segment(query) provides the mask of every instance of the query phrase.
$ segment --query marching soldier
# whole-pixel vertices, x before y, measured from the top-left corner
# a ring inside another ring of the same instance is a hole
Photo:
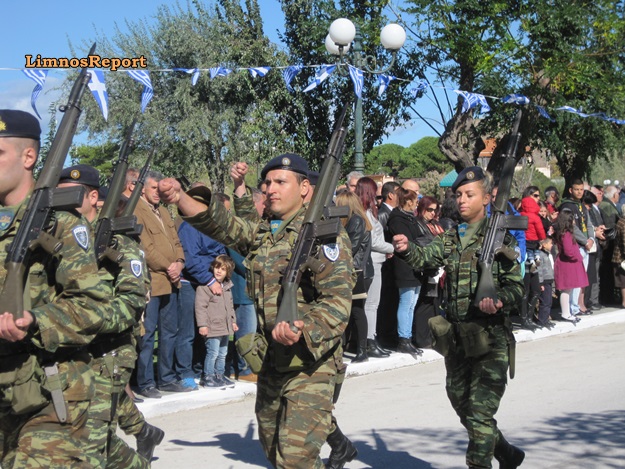
[[[439,316],[436,323],[430,323],[435,342],[433,347],[445,356],[447,396],[470,436],[465,461],[469,468],[491,468],[493,455],[503,468],[510,469],[520,466],[525,456],[523,451],[509,444],[503,436],[494,417],[506,387],[510,348],[514,341],[508,316],[510,311],[523,297],[524,290],[519,263],[499,255],[495,260],[493,272],[499,299],[495,304],[491,298],[484,298],[477,307],[473,304],[478,281],[477,263],[487,226],[486,207],[489,203],[493,181],[492,176],[478,167],[469,167],[460,172],[452,187],[457,199],[460,214],[464,222],[435,240],[426,247],[419,247],[402,235],[397,235],[392,239],[396,252],[415,269],[444,266],[446,272],[445,287],[446,321]],[[512,250],[517,243],[509,234],[504,242]]]
[[[267,199],[273,220],[252,222],[232,215],[212,197],[208,188],[195,188],[185,195],[177,181],[169,178],[160,182],[159,191],[164,202],[176,204],[189,223],[204,233],[247,256],[245,262],[249,272],[248,289],[252,291],[261,330],[269,345],[259,374],[256,410],[260,440],[266,455],[273,466],[281,468],[324,468],[319,452],[330,431],[334,389],[342,354],[341,337],[347,323],[351,304],[352,262],[347,235],[342,229],[335,243],[322,245],[317,255],[329,265],[321,274],[304,273],[297,297],[301,319],[293,322],[298,332],[293,332],[287,322],[276,323],[282,275],[301,226],[305,210],[304,201],[310,189],[307,162],[298,155],[286,154],[272,159],[264,168],[261,174],[267,185]]]
[[[56,211],[48,232],[63,244],[58,252],[50,254],[37,247],[31,256],[25,292],[13,292],[24,297],[23,318],[16,319],[9,311],[0,314],[0,430],[3,442],[1,464],[4,469],[15,467],[66,467],[89,464],[90,456],[81,445],[88,436],[87,420],[89,407],[95,391],[89,353],[84,348],[104,325],[104,312],[108,303],[107,292],[101,288],[92,244],[89,224],[76,213]],[[40,129],[38,120],[26,112],[14,110],[0,110],[0,279],[6,280],[5,259],[7,246],[13,241],[35,182],[32,174],[38,158]]]

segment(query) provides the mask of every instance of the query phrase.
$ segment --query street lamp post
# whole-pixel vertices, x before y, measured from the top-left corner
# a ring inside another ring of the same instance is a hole
[[[349,62],[347,53],[353,40],[353,49],[351,60],[353,66],[361,70],[374,74],[381,74],[387,72],[394,64],[398,50],[403,46],[407,35],[404,30],[399,24],[389,24],[382,29],[380,36],[383,47],[391,53],[391,60],[387,67],[381,68],[377,67],[375,56],[368,56],[363,53],[362,40],[359,27],[354,25],[349,19],[339,18],[332,23],[325,41],[326,48],[330,54],[337,56],[337,63],[341,65]],[[364,172],[363,139],[363,117],[362,98],[357,96],[355,105],[354,120],[355,145],[354,164],[354,170]]]

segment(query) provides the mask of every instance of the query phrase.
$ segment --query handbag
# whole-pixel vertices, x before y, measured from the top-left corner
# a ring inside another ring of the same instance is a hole
[[[359,299],[366,299],[369,286],[370,286],[372,279],[365,279],[363,269],[356,269],[355,271],[357,274],[357,279],[354,287],[352,291],[352,300]]]

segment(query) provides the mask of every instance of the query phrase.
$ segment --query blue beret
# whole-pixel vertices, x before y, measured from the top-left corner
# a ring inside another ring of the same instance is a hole
[[[278,169],[279,170],[286,170],[301,174],[309,178],[308,162],[297,154],[291,154],[287,153],[275,157],[269,161],[261,171],[261,178],[264,179],[269,171]]]
[[[59,183],[74,183],[87,185],[96,188],[100,188],[99,175],[99,171],[93,167],[85,164],[79,164],[64,169],[61,171]]]
[[[310,171],[309,174],[308,178],[312,186],[316,186],[317,185],[320,174],[319,172],[315,171]]]
[[[40,141],[41,128],[38,120],[32,115],[30,113],[18,110],[4,109],[0,109],[0,137],[13,137],[34,139],[35,140]]]
[[[486,177],[482,168],[477,166],[472,166],[464,169],[460,172],[451,187],[452,191],[455,192],[460,187],[466,184],[482,180]]]

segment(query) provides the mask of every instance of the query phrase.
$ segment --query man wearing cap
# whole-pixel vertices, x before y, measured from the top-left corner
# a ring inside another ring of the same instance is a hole
[[[305,199],[309,191],[308,166],[304,159],[294,154],[285,154],[270,160],[260,174],[267,184],[267,199],[274,220],[252,222],[228,213],[212,196],[206,188],[194,189],[185,194],[176,180],[166,179],[159,184],[159,191],[165,202],[177,204],[186,221],[201,231],[246,255],[245,263],[250,273],[248,277],[249,290],[254,292],[255,305],[261,330],[269,345],[258,379],[258,389],[255,409],[259,426],[259,436],[266,455],[273,466],[283,468],[290,467],[324,468],[319,452],[330,431],[334,391],[338,365],[341,361],[341,336],[349,319],[352,283],[352,263],[350,245],[344,229],[334,242],[321,245],[315,256],[327,266],[319,275],[307,270],[303,275],[298,293],[299,317],[292,325],[285,322],[276,323],[282,277],[303,221]]]
[[[147,468],[157,439],[163,440],[163,431],[147,423],[140,412],[125,393],[124,388],[129,381],[137,359],[135,333],[139,318],[145,309],[147,288],[149,284],[144,260],[137,241],[118,233],[113,240],[114,249],[124,256],[118,264],[107,258],[100,261],[102,283],[109,287],[110,307],[106,323],[88,348],[93,358],[91,364],[95,377],[96,396],[89,410],[89,438],[84,448],[94,448],[88,452],[99,456],[91,463],[95,466],[104,466],[110,460],[114,460],[117,467],[134,468]],[[79,164],[61,170],[58,188],[82,186],[87,190],[83,205],[76,210],[87,219],[95,231],[97,225],[100,178],[99,171],[90,165]],[[140,451],[141,457],[116,435],[117,409],[124,412],[130,411],[136,419],[143,420],[141,431],[136,434],[139,450],[143,449],[147,441],[152,441],[149,451]]]
[[[89,364],[91,358],[84,348],[104,326],[108,301],[107,292],[100,284],[89,224],[75,213],[55,211],[50,234],[63,244],[57,254],[48,254],[39,248],[34,250],[28,270],[27,290],[24,294],[24,317],[16,320],[9,312],[0,313],[0,410],[0,438],[3,442],[1,457],[1,467],[66,467],[89,464],[93,456],[82,446],[89,437],[86,424],[90,402],[94,397],[93,372]],[[40,128],[38,121],[27,112],[0,109],[0,279],[6,279],[5,263],[6,249],[14,239],[35,183],[32,173],[38,159]],[[22,376],[23,381],[17,382],[15,376]]]
[[[443,290],[446,297],[446,323],[430,323],[435,340],[434,348],[445,355],[447,396],[468,433],[469,439],[465,462],[469,468],[490,468],[494,456],[503,468],[517,468],[524,460],[524,452],[508,443],[498,428],[494,417],[506,387],[509,358],[510,325],[508,317],[511,309],[522,300],[524,289],[519,263],[502,256],[496,257],[492,269],[498,296],[497,303],[491,298],[482,299],[478,306],[474,306],[474,296],[479,278],[477,263],[488,225],[486,210],[493,184],[492,176],[478,167],[469,167],[461,171],[452,187],[463,222],[453,229],[436,238],[428,246],[420,247],[410,242],[405,235],[396,235],[393,239],[396,253],[416,269],[444,266],[446,273]],[[516,244],[514,237],[508,234],[504,242],[512,250]],[[476,337],[484,334],[488,338],[478,350]],[[440,346],[446,338],[449,346],[446,351]]]

